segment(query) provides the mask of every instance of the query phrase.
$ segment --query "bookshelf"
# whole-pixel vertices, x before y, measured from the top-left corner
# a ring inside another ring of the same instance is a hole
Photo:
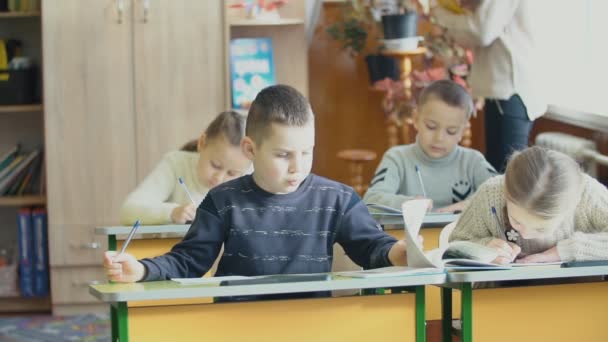
[[[0,152],[8,151],[18,143],[21,147],[21,151],[28,152],[44,146],[44,115],[43,117],[44,107],[42,103],[8,105],[0,104]],[[0,12],[0,37],[16,39],[22,42],[22,55],[30,58],[40,72],[42,64],[41,12]],[[11,252],[15,250],[18,240],[17,213],[20,207],[46,206],[46,195],[25,195],[23,196],[0,196],[0,248],[7,249]],[[0,313],[15,312],[51,312],[51,296],[25,298],[0,294]],[[36,98],[41,98],[41,79],[39,73]],[[13,260],[13,264],[17,261]]]
[[[303,19],[295,18],[282,18],[275,20],[270,20],[248,19],[233,19],[229,22],[229,26],[272,26],[295,25],[300,25],[305,23]]]
[[[26,195],[24,196],[4,197],[0,197],[0,207],[24,206],[40,206],[46,204],[46,196],[42,195]]]
[[[38,298],[34,297],[32,298],[10,297],[0,297],[0,312],[20,312],[24,313],[41,312],[49,312],[51,308],[51,302],[49,297]]]
[[[41,13],[39,11],[35,11],[33,12],[0,12],[0,19],[9,18],[25,18],[36,17],[40,17]]]
[[[272,42],[275,78],[277,83],[293,86],[308,97],[308,59],[305,20],[306,16],[305,1],[289,1],[279,9],[280,19],[254,19],[244,18],[241,10],[228,8],[228,6],[237,2],[233,0],[224,0],[224,44],[225,64],[224,68],[225,76],[225,102],[226,108],[232,108],[232,98],[230,68],[230,43],[232,39],[241,38],[249,38],[270,37]]]
[[[39,112],[43,112],[43,106],[40,104],[29,104],[27,105],[0,105],[0,113],[8,113],[6,114],[15,113]]]

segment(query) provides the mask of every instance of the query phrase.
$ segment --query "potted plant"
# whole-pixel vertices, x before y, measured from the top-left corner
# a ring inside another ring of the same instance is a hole
[[[395,0],[391,1],[386,1],[382,2],[376,6],[376,11],[380,12],[381,19],[383,30],[384,39],[397,39],[415,37],[417,36],[417,27],[419,8],[419,4],[417,0]]]
[[[342,20],[336,22],[327,28],[327,32],[331,38],[340,42],[343,49],[347,51],[354,57],[364,54],[368,69],[371,83],[387,78],[397,80],[399,77],[399,69],[396,61],[390,57],[384,56],[379,53],[382,46],[376,43],[380,37],[381,28],[378,21],[375,17],[377,12],[372,1],[368,0],[347,0],[342,7]],[[368,41],[370,37],[373,42],[371,49],[368,45]]]

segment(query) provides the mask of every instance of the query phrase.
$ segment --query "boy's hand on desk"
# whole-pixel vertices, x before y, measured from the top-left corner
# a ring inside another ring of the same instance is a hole
[[[492,248],[498,253],[498,257],[491,262],[499,264],[507,264],[513,262],[517,256],[521,252],[521,248],[516,244],[499,239],[494,238],[486,244],[486,246]]]
[[[561,257],[560,257],[556,246],[541,253],[533,254],[524,257],[515,261],[518,263],[537,263],[552,262],[556,262],[561,261]]]
[[[429,201],[428,211],[431,211],[433,208],[433,200],[429,198],[427,198],[421,195],[416,195],[418,196],[414,196],[414,200],[423,199],[428,199]]]
[[[196,208],[194,204],[186,204],[188,205],[179,206],[174,209],[171,213],[171,218],[172,222],[179,224],[183,224],[189,221],[193,221],[196,213]]]
[[[407,266],[407,255],[406,257],[407,249],[405,240],[399,240],[393,245],[389,251],[388,258],[393,266]],[[418,238],[421,247],[423,243],[423,237],[419,235]]]
[[[145,274],[145,267],[133,256],[127,253],[119,254],[115,251],[105,251],[104,256],[103,265],[109,280],[127,283],[135,282],[141,280]]]
[[[459,211],[461,212],[465,210],[469,203],[468,199],[463,201],[444,207],[440,208],[439,207],[436,211],[440,213],[451,213]]]

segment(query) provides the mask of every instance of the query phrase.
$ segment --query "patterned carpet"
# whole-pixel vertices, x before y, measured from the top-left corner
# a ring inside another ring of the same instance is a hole
[[[40,342],[71,341],[82,341],[89,342],[110,341],[110,323],[108,315],[102,315],[89,314],[84,315],[57,317],[47,315],[43,316],[4,317],[0,317],[0,342]]]

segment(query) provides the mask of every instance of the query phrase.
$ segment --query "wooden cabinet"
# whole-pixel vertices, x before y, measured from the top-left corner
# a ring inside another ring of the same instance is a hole
[[[102,252],[108,248],[105,240],[92,232],[97,226],[118,224],[118,213],[123,200],[148,173],[166,152],[176,149],[188,140],[198,137],[215,115],[223,109],[224,83],[221,3],[214,1],[164,0],[48,0],[43,2],[44,74],[44,92],[48,108],[45,112],[45,136],[47,151],[49,230],[52,288],[69,288],[70,284],[63,284],[72,272],[81,272],[83,267],[101,270]],[[72,308],[69,293],[52,298],[55,313],[74,312],[74,307],[86,311],[81,296],[75,296]]]
[[[226,108],[224,104],[224,57],[222,29],[222,1],[163,0],[135,0],[133,4],[134,51],[133,68],[135,96],[137,163],[138,181],[145,177],[167,151],[176,149],[191,139],[198,138],[213,118]]]

